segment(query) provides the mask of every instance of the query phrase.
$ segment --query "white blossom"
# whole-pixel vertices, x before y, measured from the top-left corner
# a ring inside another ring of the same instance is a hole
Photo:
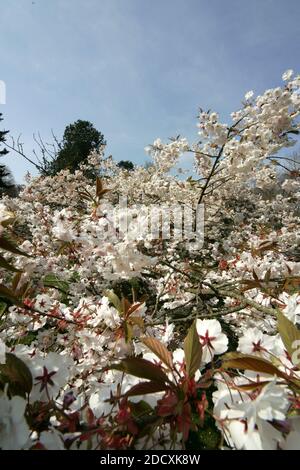
[[[224,353],[227,349],[228,343],[228,339],[226,335],[222,331],[220,323],[216,320],[202,320],[198,319],[196,322],[196,327],[200,342],[202,346],[202,362],[206,363],[210,362],[213,358],[215,354],[220,354]]]

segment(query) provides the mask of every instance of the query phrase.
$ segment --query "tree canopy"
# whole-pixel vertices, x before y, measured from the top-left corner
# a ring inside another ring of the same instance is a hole
[[[123,160],[119,161],[118,164],[117,164],[119,168],[130,171],[134,170],[134,164],[129,160]]]
[[[0,164],[0,196],[4,196],[2,195],[7,194],[13,195],[15,191],[15,185],[13,177],[10,171],[6,165],[2,164]],[[4,131],[0,131],[0,157],[5,155],[9,152],[8,151],[5,147],[1,149],[1,144],[5,143],[5,137],[8,133],[10,131],[2,130]],[[0,122],[3,120],[2,115],[2,113],[0,113]]]
[[[103,134],[95,128],[91,122],[83,120],[78,120],[75,122],[67,126],[64,133],[62,141],[59,145],[59,148],[56,157],[48,165],[46,172],[51,175],[54,175],[63,169],[67,168],[74,172],[84,162],[85,162],[90,153],[95,150],[99,150],[102,146],[106,144]]]

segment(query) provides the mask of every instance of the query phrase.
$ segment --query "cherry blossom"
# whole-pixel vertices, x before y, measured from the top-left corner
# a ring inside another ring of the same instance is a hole
[[[1,296],[0,349],[0,374],[5,383],[0,396],[0,448],[7,449],[164,449],[186,449],[189,431],[205,428],[210,420],[228,447],[234,449],[299,449],[299,364],[291,358],[289,340],[298,337],[300,298],[298,293],[300,273],[299,244],[299,169],[286,166],[285,156],[296,142],[300,112],[299,76],[288,70],[282,76],[284,83],[257,96],[252,90],[246,93],[241,106],[224,123],[217,112],[200,110],[194,142],[180,136],[164,142],[159,138],[145,148],[153,163],[147,168],[137,165],[129,172],[119,167],[112,157],[106,157],[104,148],[92,153],[84,164],[72,174],[67,168],[53,177],[28,176],[26,185],[16,199],[5,196],[0,201]],[[192,237],[184,232],[186,212],[194,213],[198,203],[205,205],[205,238],[203,246],[192,249]],[[194,163],[193,173],[180,170],[191,155]],[[19,380],[11,384],[5,367],[12,367]],[[149,212],[154,215],[157,237],[150,230]],[[277,319],[290,320],[288,331],[283,331]],[[140,425],[141,409],[151,426]],[[163,220],[162,209],[170,213],[170,220]],[[145,338],[153,340],[152,348],[146,346]],[[91,179],[87,174],[98,174],[102,177]],[[212,390],[213,405],[208,397]]]
[[[0,338],[0,364],[5,364],[6,360],[5,356],[6,348],[5,344]]]
[[[197,332],[199,336],[199,339],[202,346],[202,362],[206,363],[210,362],[216,354],[220,354],[224,353],[227,349],[228,343],[228,339],[226,335],[222,331],[221,324],[216,320],[202,320],[198,319],[196,323]]]
[[[24,415],[26,405],[26,401],[20,397],[16,396],[10,399],[3,393],[0,397],[0,447],[4,450],[18,450],[24,448],[29,438],[30,431]]]

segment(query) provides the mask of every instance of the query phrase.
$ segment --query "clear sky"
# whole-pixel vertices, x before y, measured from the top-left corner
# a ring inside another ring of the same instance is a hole
[[[139,164],[147,160],[143,148],[159,136],[163,139],[180,134],[193,140],[197,139],[196,118],[199,106],[217,110],[226,121],[230,112],[238,108],[246,91],[252,89],[257,93],[281,84],[281,74],[290,67],[299,73],[300,0],[46,0],[0,0],[0,79],[6,82],[6,104],[0,106],[4,119],[0,126],[9,129],[13,136],[21,135],[29,156],[34,144],[32,134],[40,132],[45,141],[50,141],[51,129],[60,138],[66,125],[78,119],[90,120],[103,132],[108,143],[107,152],[118,160],[128,159]],[[9,165],[19,183],[31,167],[11,152],[3,161]]]

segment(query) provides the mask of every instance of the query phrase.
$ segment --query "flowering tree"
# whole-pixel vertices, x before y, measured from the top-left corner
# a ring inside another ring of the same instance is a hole
[[[283,75],[284,87],[270,90],[255,98],[251,91],[246,94],[242,109],[232,114],[232,124],[222,124],[217,113],[201,111],[199,118],[200,141],[193,144],[180,137],[165,144],[159,139],[146,149],[154,160],[150,168],[136,167],[129,172],[103,156],[102,150],[92,153],[87,162],[74,172],[63,170],[53,177],[30,178],[18,199],[2,198],[0,209],[1,234],[0,337],[0,447],[4,449],[187,449],[221,448],[244,449],[299,449],[300,363],[300,319],[299,207],[300,184],[299,173],[295,168],[288,179],[281,180],[280,172],[285,165],[283,151],[294,143],[299,129],[300,79],[288,71]],[[159,218],[159,208],[194,210],[202,202],[205,206],[205,242],[203,247],[190,249],[190,239],[182,237],[173,212],[169,222],[169,237],[163,236],[163,226],[155,238],[149,229],[148,208]],[[193,152],[197,177],[184,179],[170,172],[185,152]],[[102,176],[94,182],[85,176],[100,167]],[[127,208],[117,204],[126,194]],[[275,196],[269,198],[267,190],[276,188]]]

